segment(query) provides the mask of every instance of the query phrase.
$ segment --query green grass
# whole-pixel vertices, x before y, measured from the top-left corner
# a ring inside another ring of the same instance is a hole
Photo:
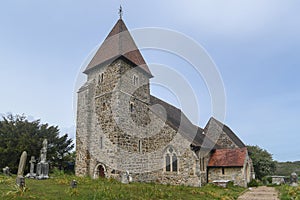
[[[279,190],[280,194],[280,199],[283,200],[300,200],[300,186],[296,187],[292,187],[288,185],[280,185],[282,186],[275,187]]]
[[[245,190],[244,188],[231,186],[227,188],[220,188],[216,186],[210,185],[201,188],[182,186],[161,185],[152,183],[140,183],[122,184],[116,180],[106,179],[101,179],[93,180],[89,178],[83,178],[67,175],[60,176],[45,180],[40,180],[26,179],[26,187],[25,191],[20,191],[15,185],[15,177],[5,177],[0,175],[0,199],[78,199],[115,199],[119,200],[123,199],[138,200],[151,199],[155,200],[160,199],[168,199],[172,200],[179,199],[193,199],[210,200],[214,199],[219,200],[228,200],[235,199]],[[70,181],[76,179],[78,183],[78,187],[74,189],[70,188]]]

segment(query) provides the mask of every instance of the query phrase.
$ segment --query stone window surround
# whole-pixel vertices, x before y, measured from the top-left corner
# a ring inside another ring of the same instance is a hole
[[[100,140],[99,143],[100,149],[103,149],[103,137],[101,135],[99,139]]]
[[[169,145],[165,150],[163,156],[164,160],[163,158],[163,173],[172,174],[179,174],[179,167],[180,167],[179,163],[180,163],[179,161],[178,154],[173,146]],[[167,159],[166,161],[167,155],[169,155],[170,159],[170,171],[167,171],[166,169],[167,165],[166,165],[167,163]],[[176,163],[177,161],[176,167],[177,165],[177,171],[173,171],[173,159],[174,155],[176,158]],[[172,152],[169,151],[171,147],[172,151]]]
[[[107,176],[107,171],[106,167],[104,163],[98,162],[100,163],[97,163],[94,169],[93,176],[94,180],[95,179],[99,177],[97,173],[98,167],[101,166],[102,166],[104,170],[104,174],[106,178]]]
[[[104,77],[104,72],[101,72],[98,77],[98,84],[103,83]]]
[[[142,151],[142,141],[140,140],[138,140],[138,152],[141,153]]]
[[[139,79],[138,75],[134,74],[133,77],[133,85],[138,86],[139,84]]]
[[[134,110],[134,102],[130,102],[129,104],[129,108],[130,112],[133,112]]]
[[[81,162],[83,161],[82,156],[82,154],[80,152],[78,155],[78,161]]]

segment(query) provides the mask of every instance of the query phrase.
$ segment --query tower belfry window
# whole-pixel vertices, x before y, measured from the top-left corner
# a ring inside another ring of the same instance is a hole
[[[104,77],[104,73],[100,73],[102,74],[99,74],[98,80],[98,84],[103,83]]]
[[[133,83],[136,87],[139,83],[139,79],[137,75],[134,75],[133,78]]]
[[[134,103],[132,101],[130,104],[130,112],[133,112],[134,110]]]

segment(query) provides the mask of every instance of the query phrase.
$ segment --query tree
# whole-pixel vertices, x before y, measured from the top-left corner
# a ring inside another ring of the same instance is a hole
[[[260,148],[259,146],[247,146],[250,158],[252,159],[254,169],[256,177],[257,178],[261,180],[264,176],[271,175],[273,175],[276,169],[276,163],[273,159],[271,154],[265,150]]]
[[[73,148],[72,139],[69,139],[67,134],[59,137],[59,130],[57,126],[50,126],[47,124],[41,124],[40,120],[30,121],[23,115],[22,116],[18,115],[14,116],[10,114],[1,121],[0,122],[0,167],[9,166],[12,172],[15,173],[17,172],[18,164],[20,156],[23,151],[27,151],[28,157],[35,156],[35,158],[39,158],[43,140],[46,139],[48,140],[47,154],[47,158],[50,162],[50,167],[57,167],[62,169],[62,164],[65,158],[70,152]],[[26,171],[28,171],[29,165],[26,165]]]

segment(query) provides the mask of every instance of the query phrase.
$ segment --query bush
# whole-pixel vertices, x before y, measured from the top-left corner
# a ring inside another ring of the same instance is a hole
[[[272,185],[272,177],[268,176],[266,176],[262,178],[262,183],[265,185]]]
[[[257,187],[261,185],[260,182],[255,179],[253,179],[248,183],[248,187]]]
[[[65,174],[63,170],[59,170],[58,168],[54,168],[52,172],[52,174],[56,177],[64,176]]]

